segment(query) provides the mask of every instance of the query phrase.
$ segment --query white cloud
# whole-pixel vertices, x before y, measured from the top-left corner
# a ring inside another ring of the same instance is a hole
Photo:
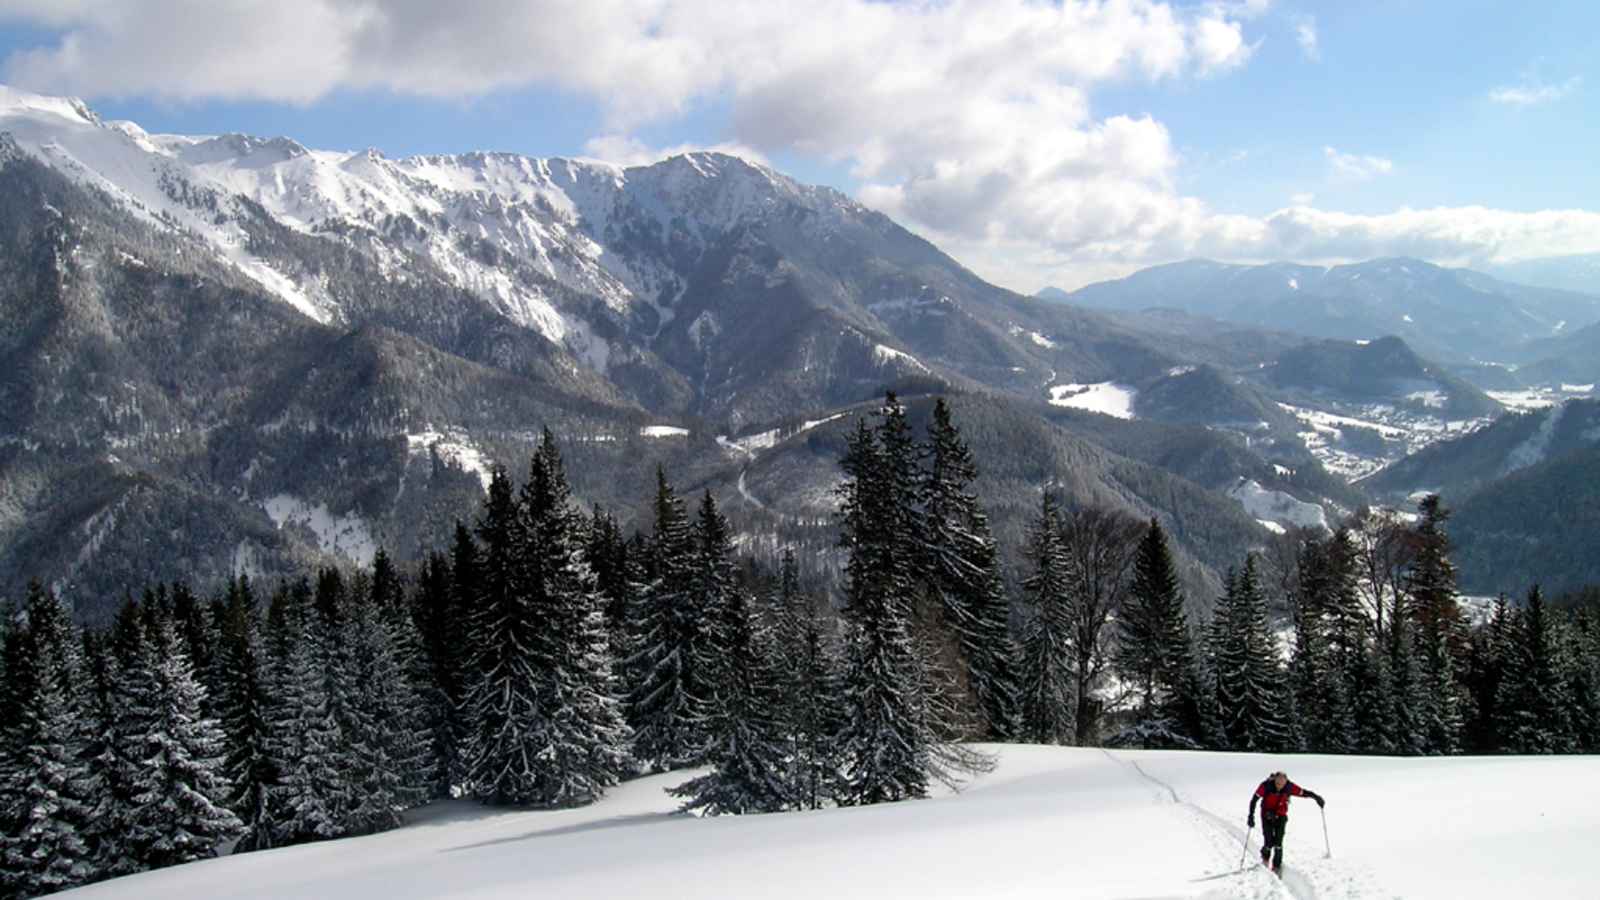
[[[1488,97],[1492,102],[1508,105],[1523,107],[1547,104],[1560,100],[1575,91],[1582,83],[1582,76],[1574,76],[1558,84],[1545,84],[1536,80],[1525,80],[1521,85],[1497,87],[1489,92]]]
[[[626,167],[652,164],[673,156],[694,152],[713,152],[734,156],[772,168],[771,162],[760,152],[742,144],[727,142],[712,144],[685,143],[663,148],[654,148],[629,135],[611,134],[591,139],[585,143],[585,154],[586,158]]]
[[[1306,17],[1298,22],[1295,27],[1296,39],[1303,53],[1307,59],[1314,61],[1320,60],[1320,54],[1319,37],[1315,21],[1312,17]]]
[[[1309,192],[1302,192],[1291,195],[1290,200],[1292,205],[1297,206],[1309,206],[1316,201],[1316,194]]]
[[[1356,217],[1312,208],[1310,195],[1267,217],[1223,214],[1178,191],[1181,157],[1165,124],[1145,115],[1109,115],[1090,104],[1100,85],[1140,80],[1165,84],[1219,75],[1248,64],[1261,38],[1253,32],[1269,0],[1223,0],[1182,4],[1157,0],[830,0],[688,0],[488,0],[450,5],[431,0],[277,0],[271,4],[210,0],[20,0],[7,4],[8,19],[61,30],[59,41],[6,58],[5,79],[31,89],[88,96],[143,96],[182,101],[216,98],[311,103],[335,90],[370,89],[457,99],[528,86],[556,88],[594,101],[607,121],[585,152],[619,163],[647,162],[684,149],[719,149],[756,160],[779,153],[844,164],[862,182],[858,197],[919,231],[989,278],[1020,290],[1124,273],[1137,266],[1197,255],[1221,258],[1337,260],[1400,252],[1447,260],[1507,260],[1526,255],[1600,250],[1600,221],[1581,211],[1524,214],[1463,207]],[[657,148],[637,139],[639,125],[673,121],[698,103],[726,108],[725,144]],[[1394,171],[1392,160],[1328,149],[1323,154],[1339,179],[1371,178]],[[1306,17],[1295,34],[1304,52],[1316,24]]]
[[[1377,176],[1390,174],[1394,168],[1393,162],[1385,157],[1352,154],[1339,151],[1328,145],[1323,151],[1333,174],[1347,180],[1367,180]]]

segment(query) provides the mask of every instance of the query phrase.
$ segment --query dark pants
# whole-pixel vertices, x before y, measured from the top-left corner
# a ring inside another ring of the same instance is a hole
[[[1262,815],[1263,846],[1260,853],[1264,865],[1268,865],[1275,869],[1280,869],[1282,865],[1283,850],[1282,844],[1287,824],[1287,817]]]

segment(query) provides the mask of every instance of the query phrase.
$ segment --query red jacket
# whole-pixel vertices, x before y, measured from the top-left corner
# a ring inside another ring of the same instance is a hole
[[[1273,779],[1269,778],[1259,785],[1251,801],[1251,812],[1253,816],[1257,800],[1261,800],[1263,818],[1287,816],[1291,796],[1304,796],[1317,797],[1316,793],[1304,789],[1288,780],[1280,791],[1276,786]]]

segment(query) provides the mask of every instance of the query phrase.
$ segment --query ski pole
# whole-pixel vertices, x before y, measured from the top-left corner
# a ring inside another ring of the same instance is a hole
[[[1331,858],[1331,846],[1329,843],[1325,809],[1319,807],[1322,817],[1322,821],[1324,829],[1325,846],[1326,858]]]
[[[1244,867],[1245,858],[1248,853],[1248,844],[1250,835],[1253,831],[1253,821],[1247,830],[1247,832],[1241,852],[1241,857],[1238,868],[1242,871]]]

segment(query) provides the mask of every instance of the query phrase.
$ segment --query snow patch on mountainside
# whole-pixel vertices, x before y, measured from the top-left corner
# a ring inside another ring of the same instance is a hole
[[[1532,435],[1509,452],[1501,474],[1507,474],[1537,464],[1545,459],[1556,429],[1564,415],[1567,407],[1563,404],[1552,409]]]
[[[1059,406],[1077,408],[1125,419],[1134,419],[1133,407],[1138,392],[1134,388],[1112,382],[1103,382],[1094,384],[1071,384],[1051,386],[1049,390],[1050,404]]]
[[[912,366],[921,371],[928,371],[927,367],[910,354],[878,343],[874,348],[873,354],[875,363],[880,366],[885,366],[903,363]]]
[[[1231,497],[1238,501],[1250,515],[1257,519],[1284,525],[1329,529],[1325,510],[1317,504],[1304,502],[1284,492],[1267,489],[1255,480],[1242,479],[1226,492]]]
[[[377,544],[366,521],[356,514],[334,515],[325,504],[312,504],[288,494],[279,494],[265,500],[261,506],[277,528],[300,527],[308,529],[315,535],[319,548],[324,552],[344,557],[363,566],[370,566],[376,554]]]
[[[432,451],[442,460],[477,476],[487,493],[492,479],[491,463],[472,442],[466,432],[455,429],[436,431],[431,428],[421,433],[407,435],[408,451],[412,454],[423,454]]]
[[[649,438],[686,437],[690,434],[689,429],[675,426],[654,425],[642,427],[639,432],[641,436]]]

